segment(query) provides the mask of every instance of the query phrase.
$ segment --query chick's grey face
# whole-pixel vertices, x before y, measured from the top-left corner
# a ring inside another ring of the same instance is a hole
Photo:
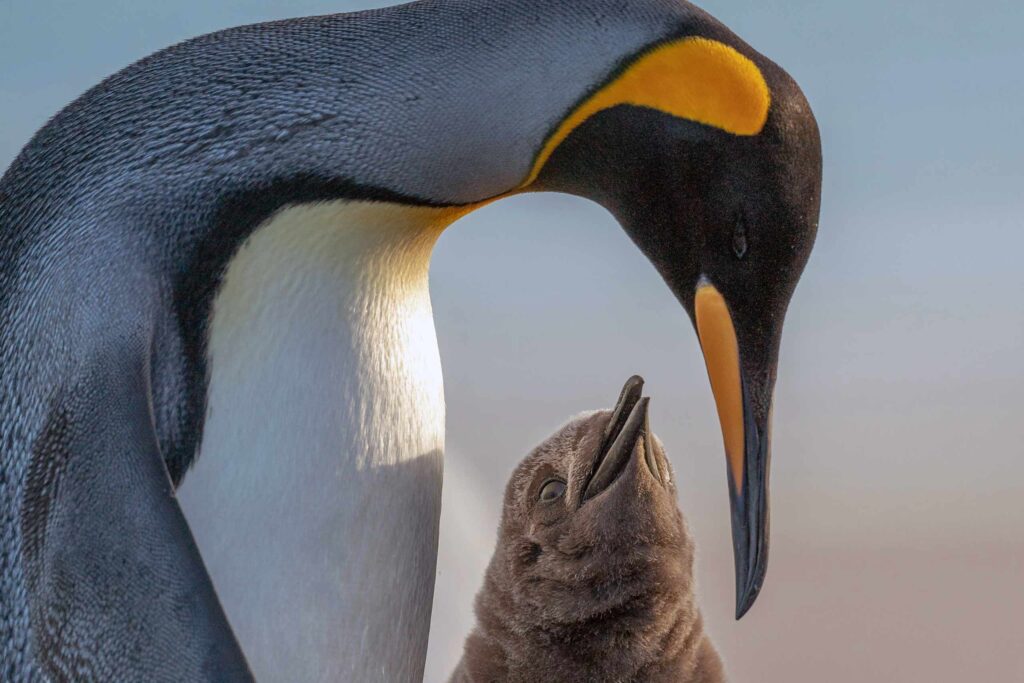
[[[524,615],[532,614],[540,621],[570,624],[585,621],[635,601],[657,599],[655,592],[664,586],[683,587],[688,585],[692,560],[692,546],[676,502],[676,490],[668,460],[654,436],[638,439],[629,458],[606,487],[596,493],[588,489],[604,445],[605,431],[612,417],[610,411],[601,411],[574,420],[532,452],[517,469],[507,489],[501,535],[507,574],[513,578],[513,598]],[[660,474],[651,472],[652,461]],[[650,459],[643,450],[652,449]]]

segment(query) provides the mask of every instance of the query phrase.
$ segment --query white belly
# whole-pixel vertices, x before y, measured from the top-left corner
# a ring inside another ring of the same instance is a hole
[[[424,661],[433,588],[441,493],[444,411],[442,379],[427,282],[430,249],[450,217],[440,210],[363,202],[336,202],[285,209],[254,233],[231,262],[214,305],[208,351],[210,375],[208,410],[198,463],[186,478],[179,496],[224,608],[259,681],[420,681]]]

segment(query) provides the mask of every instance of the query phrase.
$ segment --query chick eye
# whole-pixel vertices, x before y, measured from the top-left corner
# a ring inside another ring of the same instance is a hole
[[[564,495],[566,488],[566,483],[557,479],[551,479],[544,483],[539,493],[539,500],[542,502],[550,502],[559,499]]]

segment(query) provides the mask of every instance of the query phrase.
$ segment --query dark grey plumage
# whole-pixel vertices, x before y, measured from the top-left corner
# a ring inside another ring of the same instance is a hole
[[[646,426],[646,399],[641,399],[635,407],[643,427],[629,438],[627,457],[616,463],[616,476],[598,492],[583,500],[598,457],[609,449],[602,438],[613,415],[607,410],[575,418],[537,448],[517,467],[506,489],[497,545],[476,603],[477,625],[466,641],[464,657],[452,677],[452,683],[477,683],[557,681],[564,683],[630,682],[715,683],[725,680],[721,662],[705,632],[695,596],[693,574],[694,544],[678,507],[672,470],[661,446]],[[564,494],[552,501],[541,500],[545,485],[553,480],[566,482]]]

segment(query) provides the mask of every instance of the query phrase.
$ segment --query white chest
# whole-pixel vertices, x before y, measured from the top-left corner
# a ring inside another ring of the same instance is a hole
[[[226,611],[258,681],[417,680],[425,651],[433,583],[440,501],[444,422],[443,386],[427,281],[430,251],[446,220],[439,210],[362,202],[336,202],[285,209],[254,233],[231,262],[215,302],[208,346],[210,376],[207,417],[198,462],[181,489],[181,502]]]

